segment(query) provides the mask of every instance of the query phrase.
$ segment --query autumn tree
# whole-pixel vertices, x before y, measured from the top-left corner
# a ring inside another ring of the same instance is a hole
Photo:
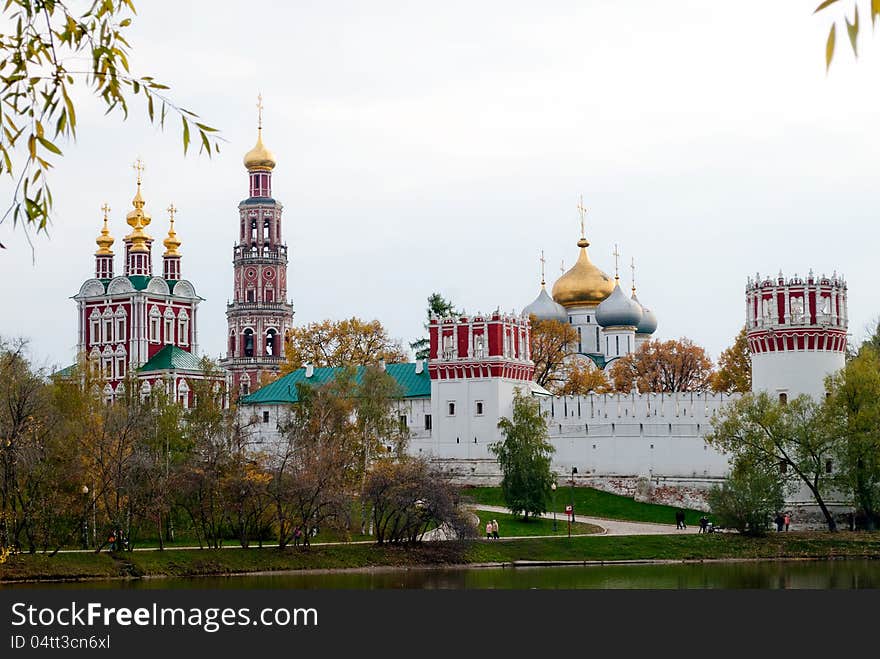
[[[0,142],[0,173],[8,173],[15,182],[13,198],[0,223],[11,216],[13,223],[45,230],[54,203],[47,176],[54,162],[61,155],[60,141],[76,138],[78,101],[74,100],[74,87],[79,81],[105,109],[105,115],[117,111],[127,119],[130,101],[137,96],[142,96],[151,123],[164,127],[168,114],[177,115],[182,124],[184,154],[189,149],[192,131],[197,133],[201,151],[211,154],[219,148],[215,129],[199,121],[196,114],[175,104],[166,94],[168,87],[149,76],[135,76],[129,70],[131,48],[127,38],[135,12],[134,0],[92,0],[82,9],[61,0],[9,0],[2,9],[3,24],[8,27],[0,36],[0,122],[3,132]]]
[[[377,364],[381,359],[388,363],[406,362],[409,356],[400,342],[389,337],[387,332],[378,320],[368,322],[354,317],[350,319],[339,321],[326,320],[291,329],[286,339],[286,351],[287,359],[282,368],[282,375],[289,373],[302,367],[308,363],[316,367],[340,367],[354,365]]]
[[[759,536],[765,534],[775,516],[784,506],[784,482],[780,479],[778,465],[765,461],[752,462],[749,455],[738,458],[723,485],[713,487],[708,494],[707,502],[721,525],[727,528],[733,528],[744,534]]]
[[[668,341],[650,340],[642,344],[635,352],[615,360],[610,369],[610,375],[615,391],[628,392],[635,388],[643,392],[667,392],[704,390],[709,386],[713,364],[704,349],[686,338]]]
[[[837,438],[834,451],[835,481],[840,490],[851,498],[854,506],[869,529],[875,528],[880,520],[880,355],[871,342],[865,342],[855,358],[851,359],[842,370],[829,376],[826,380],[828,395],[824,402],[826,422],[832,435]]]
[[[268,455],[268,466],[272,477],[267,489],[272,503],[279,548],[287,547],[299,527],[307,539],[314,529],[328,525],[343,528],[348,526],[353,497],[358,484],[361,464],[360,437],[354,421],[353,374],[348,368],[339,373],[336,379],[319,387],[298,383],[298,402],[280,428],[282,441]]]
[[[392,447],[393,454],[399,457],[404,454],[408,433],[407,427],[401,425],[396,409],[395,403],[401,399],[403,392],[398,382],[384,370],[376,366],[367,366],[362,373],[361,380],[354,390],[356,426],[361,439],[360,450],[363,456],[361,475],[361,533],[366,533],[366,497],[363,496],[367,472],[373,459],[384,454],[386,445]]]
[[[756,394],[748,393],[724,407],[712,420],[713,430],[704,438],[708,444],[730,455],[735,464],[745,464],[775,475],[781,482],[793,486],[801,483],[809,490],[820,509],[830,531],[836,531],[836,523],[824,499],[833,482],[827,473],[826,461],[833,455],[835,439],[823,422],[820,406],[810,396],[802,395],[786,402],[774,400],[765,391]]]
[[[571,324],[553,320],[540,320],[532,315],[531,320],[531,357],[535,365],[534,381],[539,385],[553,391],[562,386],[567,378],[566,365],[577,353],[577,331]]]
[[[539,515],[547,511],[554,476],[551,471],[551,457],[555,449],[549,441],[546,421],[537,400],[517,388],[514,395],[512,418],[502,417],[498,424],[504,438],[500,441],[490,445],[489,449],[497,458],[503,475],[501,484],[502,496],[513,515],[522,514],[527,522],[530,515]]]
[[[445,299],[440,293],[434,292],[427,298],[427,321],[429,322],[432,317],[444,318],[457,315],[459,312],[455,309],[454,304],[450,301]],[[428,359],[430,352],[430,339],[427,337],[423,337],[409,344],[414,353],[417,360]],[[428,323],[423,327],[428,328]]]
[[[432,468],[426,459],[405,456],[398,459],[383,459],[373,465],[366,480],[365,497],[369,503],[377,543],[415,543],[421,540],[425,532],[432,528],[449,528],[457,539],[469,538],[474,534],[473,525],[467,513],[460,508],[458,491],[444,475]]]
[[[590,360],[586,359],[572,359],[566,369],[565,380],[550,390],[555,394],[560,395],[571,396],[586,395],[592,393],[606,393],[611,391],[611,386],[604,372],[600,369]]]
[[[718,368],[711,376],[710,383],[712,390],[716,392],[731,393],[737,392],[744,393],[751,391],[751,359],[745,327],[743,327],[736,337],[733,344],[722,352],[718,361]]]

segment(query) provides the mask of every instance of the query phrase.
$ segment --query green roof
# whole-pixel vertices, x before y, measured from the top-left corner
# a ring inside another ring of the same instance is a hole
[[[144,275],[131,275],[127,277],[135,290],[144,290],[148,285],[151,277]]]
[[[139,369],[140,372],[167,370],[178,370],[201,371],[202,367],[201,360],[193,354],[174,345],[166,345]]]
[[[342,368],[321,367],[313,369],[313,375],[307,379],[305,367],[298,369],[242,398],[240,402],[244,404],[270,404],[298,402],[297,384],[306,384],[317,386],[333,381]],[[386,371],[401,387],[404,398],[430,398],[430,378],[427,365],[423,364],[422,373],[416,373],[416,363],[403,363],[386,365]],[[355,382],[360,384],[366,367],[360,366],[355,373]]]
[[[67,378],[73,375],[76,368],[77,368],[77,364],[73,364],[53,373],[53,375],[63,378]]]

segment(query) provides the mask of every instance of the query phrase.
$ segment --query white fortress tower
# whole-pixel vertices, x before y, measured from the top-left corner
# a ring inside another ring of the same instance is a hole
[[[499,438],[497,424],[502,416],[511,417],[514,390],[518,387],[529,393],[533,386],[534,365],[530,357],[530,320],[517,315],[506,315],[498,311],[487,315],[480,314],[440,319],[435,317],[430,320],[430,357],[428,365],[431,382],[431,410],[433,425],[429,450],[433,455],[459,459],[494,459],[487,446]]]
[[[802,394],[809,394],[818,400],[825,394],[824,377],[844,367],[848,319],[846,282],[838,275],[815,277],[811,271],[805,280],[795,276],[786,280],[780,272],[776,279],[756,277],[748,280],[746,291],[747,337],[751,354],[753,391],[765,391],[783,400]]]

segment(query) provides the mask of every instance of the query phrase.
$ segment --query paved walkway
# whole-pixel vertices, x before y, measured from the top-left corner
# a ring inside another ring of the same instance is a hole
[[[574,521],[591,524],[600,527],[604,530],[602,535],[617,536],[650,535],[660,535],[694,533],[698,533],[699,526],[689,526],[683,530],[677,530],[674,524],[663,524],[614,520],[579,515],[575,515]],[[469,506],[474,509],[503,513],[509,513],[508,509],[503,507],[478,504]],[[557,513],[557,519],[560,525],[567,525],[567,516],[563,513]],[[543,517],[552,519],[552,513],[547,513]]]

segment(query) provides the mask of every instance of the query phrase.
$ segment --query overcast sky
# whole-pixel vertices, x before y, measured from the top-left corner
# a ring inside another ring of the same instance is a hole
[[[636,257],[639,297],[659,318],[658,338],[690,337],[717,358],[744,322],[744,287],[748,274],[844,272],[849,285],[850,331],[856,340],[880,310],[877,264],[880,151],[880,36],[873,37],[865,15],[858,62],[839,27],[837,59],[826,77],[823,50],[831,16],[811,15],[817,0],[725,3],[697,1],[458,2],[196,2],[141,0],[131,35],[133,70],[171,84],[173,99],[198,113],[227,139],[218,157],[183,156],[176,122],[164,133],[150,126],[139,109],[125,122],[80,93],[79,133],[52,174],[57,212],[48,236],[37,236],[33,256],[20,229],[0,225],[3,300],[0,335],[29,337],[40,360],[61,366],[73,362],[76,337],[74,295],[93,269],[103,202],[110,203],[118,273],[122,270],[124,223],[135,189],[131,163],[139,156],[145,161],[143,192],[153,219],[154,269],[160,273],[169,202],[176,204],[184,273],[205,300],[198,313],[202,352],[217,358],[225,349],[225,305],[232,293],[232,247],[237,237],[237,203],[248,195],[242,156],[256,141],[256,94],[264,94],[264,140],[277,156],[273,195],[284,204],[283,235],[290,249],[289,286],[297,324],[355,316],[379,321],[406,343],[422,335],[427,295],[436,290],[467,311],[520,310],[539,293],[539,251],[547,253],[548,287],[577,257],[579,194],[589,209],[587,229],[592,261],[613,275],[613,243],[618,242],[624,263]],[[4,178],[0,192],[8,200],[12,186]]]

